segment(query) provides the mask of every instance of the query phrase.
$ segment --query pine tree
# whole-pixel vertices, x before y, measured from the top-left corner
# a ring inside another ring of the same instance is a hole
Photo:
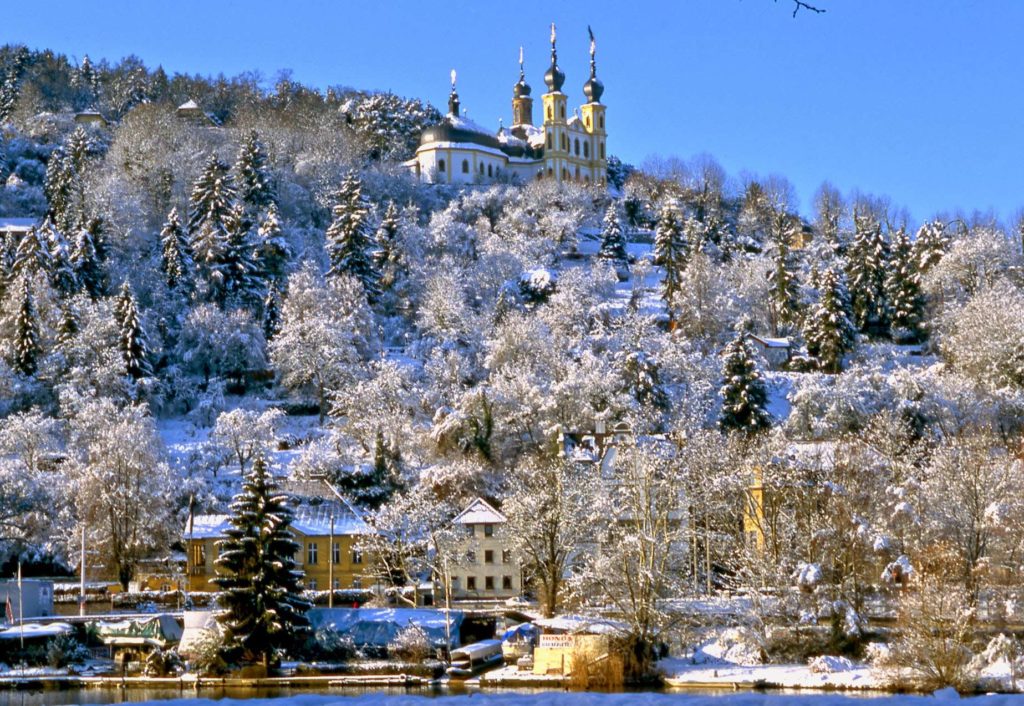
[[[376,249],[374,259],[379,276],[378,285],[380,289],[383,308],[387,314],[394,314],[398,308],[402,294],[399,290],[402,277],[405,270],[405,256],[400,235],[401,229],[399,212],[394,202],[389,202],[375,235]]]
[[[797,319],[799,302],[797,278],[792,266],[790,244],[796,222],[788,214],[780,213],[775,218],[771,256],[772,268],[768,275],[771,317],[772,335],[779,335],[780,324],[793,324]]]
[[[74,240],[70,258],[72,267],[78,281],[84,290],[94,299],[103,294],[103,283],[104,279],[94,236],[87,228],[79,228]]]
[[[119,345],[126,368],[127,374],[135,380],[152,376],[152,370],[148,358],[148,348],[145,331],[142,324],[134,295],[129,284],[126,280],[122,286],[121,291],[115,304],[115,313],[119,327]]]
[[[79,317],[76,307],[70,300],[66,300],[61,311],[61,316],[58,324],[57,331],[56,343],[59,348],[64,349],[68,347],[80,330]]]
[[[18,371],[27,376],[36,373],[38,360],[42,354],[39,324],[33,296],[30,289],[28,278],[23,278],[22,283],[21,300],[15,322],[15,339],[14,366]]]
[[[44,185],[44,192],[49,206],[47,214],[48,218],[61,227],[73,223],[79,214],[76,211],[75,195],[77,190],[77,177],[73,162],[62,148],[54,151],[48,159]]]
[[[870,329],[884,328],[888,322],[888,305],[885,294],[885,281],[888,262],[888,246],[879,223],[871,214],[855,215],[855,230],[854,239],[848,251],[847,264],[847,274],[854,320],[859,329],[866,332]]]
[[[598,258],[612,261],[617,268],[628,269],[628,258],[625,239],[615,203],[614,202],[608,205],[603,221],[602,240],[600,249],[598,253]]]
[[[913,245],[917,271],[922,276],[928,273],[931,268],[940,261],[950,246],[950,238],[945,225],[940,221],[936,220],[929,223],[923,224],[917,232]]]
[[[726,431],[738,431],[748,436],[753,436],[771,427],[771,417],[767,411],[767,389],[755,362],[744,332],[740,332],[734,340],[730,342],[723,352],[722,385],[719,392],[723,404],[718,423],[720,428]]]
[[[6,71],[0,83],[0,124],[5,123],[13,117],[15,107],[19,93],[18,86],[17,73],[11,68]]]
[[[843,356],[853,348],[856,340],[856,329],[852,321],[852,315],[849,297],[840,274],[832,268],[821,274],[820,291],[820,298],[805,321],[804,333],[808,354],[822,371],[833,373],[841,373]]]
[[[241,146],[235,168],[237,179],[239,199],[246,205],[248,214],[253,215],[273,205],[274,195],[269,172],[266,165],[267,161],[264,147],[256,130],[251,130],[246,136]]]
[[[42,228],[42,234],[47,240],[50,257],[50,284],[62,296],[67,296],[77,291],[79,286],[79,282],[73,265],[67,241],[61,232],[52,227],[52,223],[46,222]]]
[[[189,245],[176,208],[172,208],[162,228],[160,236],[162,248],[161,257],[161,266],[168,288],[173,290],[187,291],[189,282],[189,275],[192,265]]]
[[[708,231],[704,223],[698,219],[692,216],[688,216],[683,223],[683,230],[685,238],[691,253],[705,251],[710,240]]]
[[[94,148],[93,142],[83,127],[79,126],[66,140],[64,144],[63,151],[65,156],[69,161],[72,170],[76,177],[80,176],[84,174],[87,161],[90,153]]]
[[[40,230],[32,228],[19,240],[12,267],[12,276],[29,276],[40,273],[49,276],[51,269],[51,260],[47,240]]]
[[[662,209],[656,229],[654,247],[654,264],[662,266],[664,270],[662,291],[664,300],[669,303],[679,290],[682,276],[690,257],[689,244],[684,232],[678,207],[675,203],[666,202]]]
[[[281,228],[280,215],[276,204],[271,202],[264,218],[258,227],[258,243],[256,251],[257,265],[258,270],[264,278],[273,281],[279,281],[283,278],[291,253]]]
[[[78,69],[75,81],[78,85],[85,93],[87,107],[95,107],[98,100],[99,92],[99,78],[98,74],[95,70],[89,57],[85,55],[82,60]]]
[[[280,331],[281,325],[281,304],[280,293],[275,285],[272,284],[263,302],[263,310],[262,327],[266,341],[270,341]]]
[[[919,339],[922,333],[922,325],[925,303],[913,247],[904,229],[901,228],[893,237],[890,264],[886,281],[886,289],[890,307],[892,328],[906,332],[913,339]]]
[[[257,298],[262,290],[262,283],[254,257],[254,247],[251,236],[250,223],[247,218],[242,203],[236,203],[228,217],[226,224],[227,230],[227,238],[219,266],[220,271],[223,272],[224,295],[236,297],[243,300]]]
[[[223,301],[225,287],[225,275],[222,265],[228,238],[228,229],[235,193],[233,181],[226,164],[220,161],[215,154],[211,154],[192,190],[190,197],[190,214],[188,228],[191,240],[191,247],[196,264],[206,281],[211,299]]]
[[[295,556],[301,547],[294,539],[291,529],[292,515],[287,496],[280,493],[263,456],[258,456],[246,474],[241,491],[231,502],[230,528],[226,531],[227,539],[220,541],[220,554],[215,563],[219,575],[212,581],[220,588],[219,601],[224,610],[217,618],[224,629],[227,643],[240,649],[245,659],[260,661],[267,667],[279,651],[294,646],[310,631],[305,613],[311,605],[300,596],[302,572],[296,563]]]
[[[372,265],[369,250],[369,208],[363,195],[361,182],[355,173],[351,172],[346,176],[336,196],[335,204],[332,210],[333,220],[326,232],[328,254],[331,266],[328,275],[349,274],[360,281],[369,299],[374,300],[378,292],[377,283],[377,274]]]

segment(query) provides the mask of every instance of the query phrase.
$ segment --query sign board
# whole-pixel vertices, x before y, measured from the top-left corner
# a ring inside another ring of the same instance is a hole
[[[565,634],[558,635],[556,634],[546,634],[539,637],[539,646],[546,648],[554,648],[571,649],[575,644],[575,635]]]

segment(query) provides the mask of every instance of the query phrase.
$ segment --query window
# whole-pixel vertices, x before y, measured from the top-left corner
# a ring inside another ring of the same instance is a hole
[[[566,109],[564,104],[560,108],[560,116],[563,120],[566,116]]]
[[[465,526],[466,532],[469,537],[473,537],[475,533],[475,529],[473,525],[470,524]]]
[[[317,580],[314,578],[310,578],[308,582],[308,589],[311,591],[316,591],[317,589]]]
[[[441,172],[445,172],[446,170],[446,164],[444,159],[439,159],[438,162],[438,171]]]
[[[467,563],[474,564],[476,563],[476,553],[472,550],[468,550],[466,556]]]
[[[563,133],[561,136],[561,146],[563,150],[568,151],[569,147],[568,137]]]
[[[492,591],[494,590],[494,577],[488,575],[485,579],[485,590]]]
[[[352,553],[352,564],[363,564],[363,555],[361,551],[355,548]]]
[[[340,543],[334,541],[332,549],[332,564],[339,564],[341,561]]]
[[[553,115],[552,111],[552,107],[549,105],[547,108],[546,115],[547,119],[551,119]]]
[[[583,155],[585,158],[589,158],[589,142],[584,141],[583,146]]]
[[[547,138],[546,145],[548,149],[552,148],[553,142],[552,135],[551,131],[547,131]]]
[[[604,120],[603,116],[599,116],[598,120],[599,128],[603,129],[604,127]]]
[[[604,159],[605,157],[605,147],[603,142],[601,143],[600,144],[600,159]]]
[[[587,129],[590,129],[591,125],[591,121],[589,117],[588,116],[585,120],[585,125]]]
[[[578,138],[577,137],[574,141],[574,151],[575,155],[579,156],[580,154],[580,143]]]
[[[580,170],[581,169],[577,166],[575,169],[575,178],[577,181],[579,180],[581,175]]]
[[[193,573],[199,574],[205,572],[206,556],[204,544],[194,544],[192,549],[193,555],[192,559],[193,565]]]
[[[318,564],[318,548],[316,542],[311,542],[307,544],[307,564]]]
[[[469,164],[468,160],[464,159],[462,162],[462,173],[469,173]]]
[[[493,175],[493,170],[492,172],[493,165],[488,164],[487,171],[488,177],[492,177]]]
[[[494,532],[494,528],[493,524],[484,524],[484,536],[490,538],[488,537],[493,537]]]
[[[479,171],[482,176],[484,172],[484,164],[482,161],[479,165]]]
[[[472,576],[468,576],[466,580],[466,587],[468,591],[476,591],[476,577]]]
[[[502,551],[502,563],[507,564],[511,563],[511,552],[506,549]]]
[[[513,588],[512,581],[512,577],[507,575],[502,577],[502,586],[503,590],[512,590]]]
[[[352,580],[352,588],[354,589],[358,589],[362,588],[362,583],[361,578],[357,577]]]
[[[484,559],[484,564],[494,564],[494,550],[485,550]]]

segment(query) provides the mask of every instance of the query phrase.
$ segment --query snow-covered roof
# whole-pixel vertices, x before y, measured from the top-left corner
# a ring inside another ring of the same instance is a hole
[[[566,615],[536,620],[534,624],[545,629],[569,633],[604,634],[620,634],[628,631],[628,626],[624,622],[601,618],[594,618],[572,615]]]
[[[511,146],[527,147],[528,145],[527,141],[516,136],[505,130],[498,133],[497,138],[501,143]]]
[[[194,100],[190,99],[184,103],[178,106],[177,110],[200,110],[199,106]]]
[[[454,523],[463,525],[482,524],[499,524],[508,521],[502,514],[481,498],[477,498],[465,509],[453,519]]]
[[[778,338],[766,337],[755,334],[749,333],[748,332],[747,337],[755,341],[768,348],[772,348],[787,349],[791,347],[791,342],[789,338]]]
[[[226,536],[225,533],[229,526],[229,516],[225,514],[206,514],[202,515],[195,515],[192,519],[191,528],[187,522],[185,529],[186,535],[195,539],[222,538]]]
[[[494,132],[486,129],[468,118],[464,116],[457,116],[449,113],[445,116],[445,120],[454,127],[463,130],[480,133],[490,136],[494,136]]]
[[[26,623],[22,626],[15,626],[4,629],[0,629],[0,640],[19,639],[23,636],[28,639],[46,637],[53,637],[72,632],[71,624],[60,622],[46,624]]]
[[[417,149],[416,153],[434,150],[448,150],[446,149],[458,150],[477,151],[507,159],[507,155],[499,149],[471,142],[453,142],[445,141],[443,142],[432,142],[422,145]]]
[[[370,534],[372,531],[366,523],[341,504],[334,502],[324,502],[316,505],[302,504],[295,509],[292,525],[293,529],[307,536],[328,536],[331,531],[331,517],[334,516],[334,535],[357,535]]]
[[[33,218],[11,218],[0,218],[0,232],[19,233],[24,233],[37,225],[37,219]]]

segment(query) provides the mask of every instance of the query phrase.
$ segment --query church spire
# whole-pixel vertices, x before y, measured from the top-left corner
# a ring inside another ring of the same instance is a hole
[[[521,125],[532,125],[532,107],[531,88],[525,79],[523,48],[520,45],[519,54],[520,76],[518,81],[513,88],[513,127]]]
[[[558,66],[557,60],[556,39],[556,27],[554,23],[551,24],[551,63],[550,67],[546,73],[544,79],[550,93],[560,92],[565,80],[565,75]]]
[[[449,98],[449,114],[458,117],[460,113],[460,102],[456,87],[456,80],[457,76],[455,68],[451,69],[451,92]]]
[[[590,41],[590,77],[583,87],[583,91],[588,101],[595,103],[599,102],[604,90],[603,84],[596,76],[596,41],[592,30],[588,24],[588,30]]]

